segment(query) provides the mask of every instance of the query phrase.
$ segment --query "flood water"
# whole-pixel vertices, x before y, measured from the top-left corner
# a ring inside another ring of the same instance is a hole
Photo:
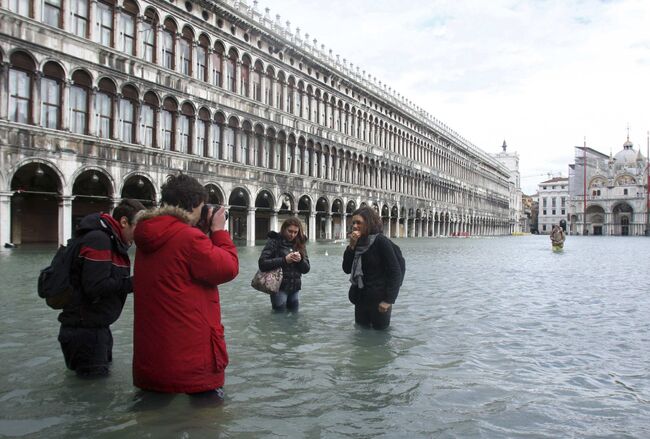
[[[348,280],[341,270],[343,244],[313,244],[308,247],[313,270],[303,278],[300,312],[272,314],[267,296],[249,287],[261,247],[240,248],[240,276],[220,288],[224,322],[231,363],[226,372],[226,404],[215,408],[194,408],[186,395],[179,395],[164,404],[145,406],[131,379],[133,303],[130,297],[121,318],[114,326],[114,361],[109,379],[84,381],[65,369],[58,343],[57,312],[46,307],[35,293],[37,271],[48,263],[54,249],[31,247],[0,251],[0,437],[203,438],[337,438],[514,437],[537,438],[584,437],[647,437],[650,433],[650,238],[568,237],[563,253],[552,253],[548,236],[494,238],[397,240],[407,261],[407,275],[393,312],[391,328],[383,333],[356,327],[347,294]]]

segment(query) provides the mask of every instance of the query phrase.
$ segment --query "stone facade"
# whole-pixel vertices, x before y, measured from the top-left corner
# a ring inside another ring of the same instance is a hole
[[[621,150],[612,157],[585,146],[575,148],[575,161],[570,167],[570,192],[569,215],[570,232],[574,234],[601,235],[633,235],[637,236],[644,235],[648,229],[648,160],[634,146],[628,137]]]
[[[553,225],[558,224],[567,218],[569,192],[568,185],[568,178],[562,177],[555,177],[538,184],[538,233],[543,234],[550,234]]]
[[[396,237],[505,234],[509,233],[508,169],[415,105],[352,65],[286,25],[242,1],[66,0],[59,2],[0,0],[0,209],[0,243],[65,242],[79,219],[91,211],[109,211],[123,197],[136,198],[151,206],[159,202],[161,186],[169,175],[182,171],[195,177],[207,187],[211,202],[226,205],[230,213],[229,229],[234,238],[252,245],[287,216],[298,215],[305,221],[310,239],[345,239],[350,213],[363,204],[375,206],[383,218],[387,235]]]
[[[530,231],[526,228],[522,228],[527,224],[527,219],[523,211],[522,200],[523,193],[521,189],[520,173],[519,168],[519,157],[516,152],[512,153],[507,152],[507,145],[504,139],[502,146],[502,152],[492,155],[507,168],[510,174],[509,183],[509,221],[510,233],[515,234]]]

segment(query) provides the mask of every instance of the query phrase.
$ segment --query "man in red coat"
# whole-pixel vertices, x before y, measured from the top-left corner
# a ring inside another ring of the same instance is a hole
[[[224,230],[226,219],[223,206],[213,215],[208,236],[196,227],[207,195],[205,188],[193,177],[182,175],[170,177],[162,187],[162,207],[141,213],[134,237],[137,247],[134,271],[134,346],[133,369],[134,385],[145,390],[169,393],[185,393],[219,399],[223,398],[224,373],[228,361],[217,285],[233,280],[237,276],[239,268],[237,252],[228,232]]]

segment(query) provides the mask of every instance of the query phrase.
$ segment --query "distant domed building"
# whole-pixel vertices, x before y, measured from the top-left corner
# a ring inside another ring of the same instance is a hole
[[[648,226],[647,195],[648,165],[647,159],[638,151],[628,137],[621,150],[614,155],[606,155],[586,146],[575,148],[575,163],[570,165],[569,188],[569,214],[570,234],[615,235],[644,235]]]

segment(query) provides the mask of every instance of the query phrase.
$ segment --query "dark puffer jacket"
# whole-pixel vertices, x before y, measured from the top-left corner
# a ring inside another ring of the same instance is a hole
[[[301,290],[301,275],[309,272],[310,268],[310,264],[306,250],[300,262],[287,264],[285,257],[294,250],[293,243],[288,241],[277,232],[273,231],[268,233],[268,239],[259,259],[258,264],[260,271],[269,271],[279,267],[283,268],[283,279],[280,288],[280,290],[286,293],[293,293]]]
[[[77,230],[77,235],[83,235],[79,256],[72,267],[71,278],[75,291],[72,302],[63,309],[58,319],[64,326],[93,328],[108,327],[119,318],[126,300],[127,294],[132,291],[132,280],[130,274],[130,263],[127,244],[122,241],[120,224],[109,215],[96,213],[83,218]]]

